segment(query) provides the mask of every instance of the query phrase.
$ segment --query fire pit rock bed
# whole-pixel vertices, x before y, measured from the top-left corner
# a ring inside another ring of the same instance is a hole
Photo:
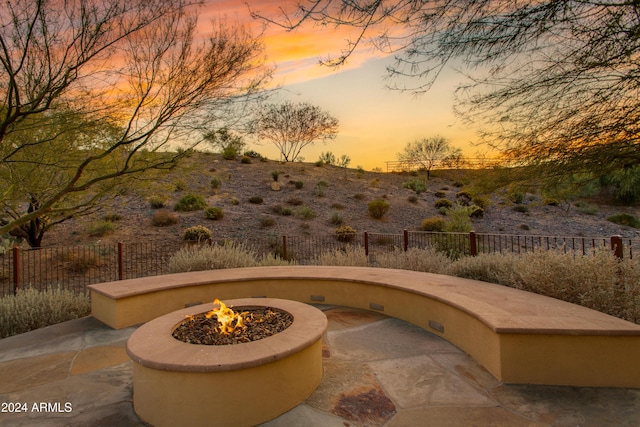
[[[327,327],[327,319],[321,311],[309,305],[293,301],[268,298],[249,298],[224,301],[236,310],[270,307],[290,314],[294,319],[292,324],[281,332],[261,340],[231,345],[210,345],[190,344],[174,339],[172,331],[189,316],[209,311],[212,303],[187,308],[162,316],[143,325],[132,334],[127,344],[127,353],[134,363],[133,380],[133,398],[135,412],[146,422],[156,427],[181,425],[196,426],[251,426],[273,419],[304,401],[316,388],[322,378],[322,337]]]

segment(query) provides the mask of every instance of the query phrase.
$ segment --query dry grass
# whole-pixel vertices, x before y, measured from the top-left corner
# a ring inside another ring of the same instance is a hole
[[[43,292],[33,288],[27,288],[19,291],[16,296],[7,296],[0,298],[0,338],[6,337],[85,316],[90,313],[90,301],[88,296],[79,295],[72,291],[57,289],[49,289]]]

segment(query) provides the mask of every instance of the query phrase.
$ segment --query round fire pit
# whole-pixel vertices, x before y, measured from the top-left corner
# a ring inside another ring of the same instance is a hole
[[[322,338],[327,326],[327,319],[321,311],[306,304],[288,300],[248,298],[224,301],[235,310],[270,307],[291,314],[294,323],[283,331],[261,340],[231,345],[205,345],[185,343],[172,337],[173,330],[189,316],[210,311],[211,303],[180,310],[155,319],[143,325],[132,334],[127,343],[127,353],[134,363],[133,380],[133,398],[135,412],[146,422],[157,427],[181,425],[200,426],[250,426],[270,420],[301,403],[315,390],[322,376]]]

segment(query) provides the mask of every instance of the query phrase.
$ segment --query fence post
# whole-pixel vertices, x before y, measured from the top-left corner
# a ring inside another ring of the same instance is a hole
[[[610,241],[611,249],[616,257],[621,260],[623,259],[623,245],[622,236],[618,235],[613,235],[615,236],[611,236]]]
[[[287,248],[286,235],[283,235],[282,238],[283,255],[283,259],[286,260],[287,260]]]
[[[403,230],[403,247],[405,252],[409,251],[408,250],[408,232],[405,228],[405,230]]]
[[[368,256],[369,254],[369,238],[368,233],[366,230],[364,233],[364,242],[365,256]]]
[[[476,235],[475,231],[471,231],[470,233],[469,231],[470,251],[470,256],[476,256],[477,254],[477,246]]]
[[[12,248],[13,256],[13,284],[14,286],[13,293],[15,296],[20,285],[21,277],[20,249],[15,246]]]
[[[117,262],[118,276],[118,280],[123,280],[124,276],[123,271],[123,244],[122,242],[118,242],[117,247]]]

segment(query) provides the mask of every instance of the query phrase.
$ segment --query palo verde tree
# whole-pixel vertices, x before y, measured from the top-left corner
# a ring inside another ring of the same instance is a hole
[[[296,161],[304,148],[319,140],[325,142],[336,137],[338,130],[338,120],[320,108],[308,103],[294,103],[289,100],[281,104],[269,104],[262,107],[256,114],[254,129],[259,138],[268,140],[276,146],[285,161],[290,162]]]
[[[187,150],[176,150],[176,142],[186,149],[200,142],[205,124],[222,119],[227,106],[256,92],[270,73],[262,65],[262,44],[243,28],[220,21],[214,22],[208,35],[197,33],[197,5],[187,0],[71,0],[60,2],[49,0],[17,0],[0,4],[0,204],[0,235],[11,232],[26,238],[33,247],[40,245],[44,232],[54,223],[90,210],[106,197],[115,194],[127,179],[138,178],[145,170],[171,168]]]
[[[412,165],[417,165],[427,171],[427,179],[430,179],[430,171],[438,164],[450,166],[450,163],[461,162],[461,150],[452,146],[449,140],[441,136],[435,136],[428,138],[424,138],[407,143],[402,152],[398,153],[397,157],[399,161],[406,162]]]
[[[341,65],[361,43],[370,42],[380,49],[396,55],[396,62],[389,70],[399,88],[419,92],[425,91],[448,66],[457,68],[469,76],[469,80],[459,88],[457,111],[468,120],[483,125],[484,140],[501,150],[511,159],[522,164],[553,166],[549,170],[574,174],[584,171],[599,175],[640,164],[639,138],[640,132],[640,2],[624,0],[547,0],[533,1],[463,0],[405,0],[300,0],[281,16],[261,17],[291,29],[298,27],[308,20],[329,26],[351,27],[355,33],[341,54],[324,62],[330,65]]]

